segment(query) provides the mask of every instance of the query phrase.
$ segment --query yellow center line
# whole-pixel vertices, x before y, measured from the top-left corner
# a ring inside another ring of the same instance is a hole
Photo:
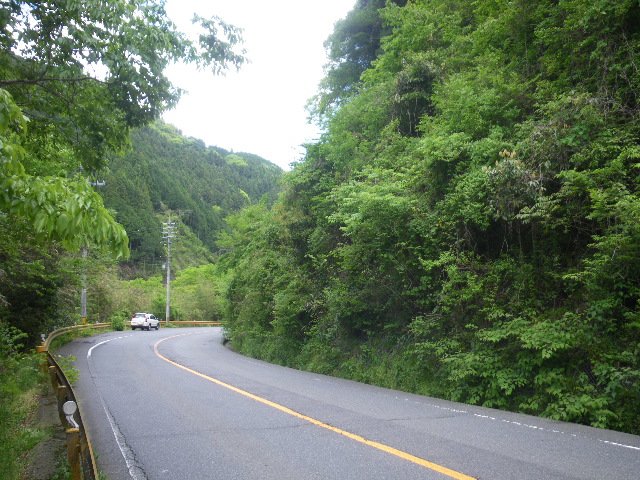
[[[211,382],[271,407],[320,427],[345,436],[353,440],[391,454],[403,459],[443,474],[457,480],[477,480],[475,478],[428,461],[408,453],[383,444],[366,439],[360,436],[324,423],[318,420],[299,413],[284,406],[258,396],[184,366],[165,357],[158,350],[158,345],[164,341],[190,334],[184,334],[168,337],[157,342],[153,347],[156,355],[165,361],[193,374],[205,379]]]

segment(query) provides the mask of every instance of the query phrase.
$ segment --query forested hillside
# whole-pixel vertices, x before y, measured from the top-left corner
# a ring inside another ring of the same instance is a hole
[[[175,284],[172,310],[177,318],[209,320],[217,316],[219,308],[210,266],[218,249],[215,242],[227,228],[224,218],[254,204],[271,205],[276,199],[282,174],[279,167],[256,155],[248,153],[232,153],[218,147],[207,147],[201,140],[185,137],[173,126],[159,121],[131,131],[131,147],[122,155],[111,155],[107,167],[92,176],[100,204],[126,232],[131,255],[129,259],[116,261],[101,253],[96,246],[89,243],[87,257],[57,249],[55,243],[39,242],[28,223],[0,213],[0,276],[4,280],[0,290],[0,317],[29,335],[29,342],[34,343],[41,333],[79,321],[82,275],[87,274],[87,318],[93,321],[110,321],[117,318],[124,319],[134,311],[152,311],[164,318],[166,294],[163,265],[166,261],[166,248],[162,236],[162,223],[172,219],[176,224],[176,237],[173,243],[172,261]],[[138,282],[126,282],[140,277]]]
[[[89,0],[81,3],[63,0],[36,3],[14,0],[4,3],[0,20],[0,323],[1,341],[14,336],[13,327],[29,336],[24,344],[27,348],[54,326],[67,325],[79,320],[80,281],[87,269],[91,283],[98,277],[98,270],[111,262],[129,258],[129,239],[124,228],[116,222],[100,196],[86,179],[98,177],[114,154],[127,150],[130,132],[160,118],[163,112],[177,103],[181,92],[163,73],[171,62],[187,62],[216,74],[230,67],[238,68],[245,63],[241,31],[217,18],[207,20],[196,16],[193,21],[200,34],[193,40],[178,29],[165,12],[163,2],[153,2],[113,0],[107,3]],[[96,295],[93,305],[104,313],[104,294]],[[82,261],[80,252],[86,248],[90,253],[87,261]],[[98,292],[105,292],[106,285],[92,283]],[[2,457],[12,458],[18,455],[5,452]]]
[[[388,3],[360,0],[326,43],[330,61],[318,95],[311,103],[313,117],[326,128],[322,137],[285,178],[283,195],[273,207],[251,206],[229,220],[234,230],[218,245],[234,250],[223,258],[225,325],[237,350],[286,364],[465,402],[640,433],[640,147],[640,4],[635,0],[477,0],[420,0]]]
[[[170,62],[186,62],[214,74],[245,64],[241,31],[216,17],[207,20],[194,15],[195,39],[176,28],[164,9],[164,3],[139,0],[98,1],[50,0],[46,2],[3,1],[0,13],[0,418],[0,477],[22,479],[32,446],[50,434],[31,422],[42,391],[42,377],[37,373],[39,360],[31,351],[42,333],[80,321],[80,292],[86,274],[92,320],[109,320],[115,306],[110,297],[110,286],[104,275],[115,262],[129,258],[129,239],[124,228],[116,222],[100,196],[86,179],[102,172],[112,154],[126,150],[130,132],[158,120],[164,111],[176,104],[182,91],[164,75]]]
[[[131,135],[132,147],[125,155],[112,158],[107,173],[97,179],[105,182],[104,186],[96,187],[104,199],[106,206],[114,210],[115,219],[124,226],[129,236],[132,260],[137,263],[157,260],[165,256],[162,240],[162,222],[167,222],[169,213],[192,231],[209,251],[216,251],[215,238],[225,228],[224,217],[264,198],[267,204],[271,204],[276,198],[282,171],[279,167],[255,155],[247,153],[232,153],[218,147],[207,147],[201,140],[184,137],[174,126],[159,122],[133,131]]]

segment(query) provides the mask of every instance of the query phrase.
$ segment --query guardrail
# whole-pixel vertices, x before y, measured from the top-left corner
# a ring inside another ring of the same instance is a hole
[[[82,330],[107,328],[111,327],[111,323],[97,323],[62,328],[54,331],[44,340],[41,345],[36,347],[36,352],[44,355],[42,366],[43,371],[49,374],[53,390],[57,398],[58,412],[61,423],[65,429],[67,437],[67,457],[71,472],[71,480],[100,480],[91,443],[83,423],[80,409],[71,385],[64,372],[55,358],[49,351],[53,340],[67,333],[74,334]],[[204,321],[171,321],[168,323],[179,326],[202,326],[207,325],[220,326],[222,322],[214,321],[210,322]],[[167,322],[161,321],[163,327]]]
[[[191,325],[194,326],[203,326],[207,325],[214,326],[220,326],[223,324],[218,321],[171,321],[168,323],[172,325],[185,326]],[[160,321],[161,325],[165,326],[167,322],[165,321]]]
[[[43,345],[48,352],[50,347],[53,340],[58,337],[67,333],[74,333],[82,330],[91,329],[109,328],[111,325],[111,323],[95,323],[93,324],[89,324],[72,326],[58,329],[53,332],[43,341]]]
[[[223,324],[219,321],[170,321],[168,324],[178,326],[207,326],[205,325],[214,326],[220,326]],[[167,321],[160,321],[160,327],[166,327]],[[131,320],[124,323],[127,326],[131,326]]]
[[[49,349],[53,340],[58,337],[67,333],[74,333],[81,330],[105,328],[110,327],[111,323],[100,323],[75,326],[59,329],[51,333],[36,349],[37,353],[46,355],[42,364],[43,371],[48,371],[52,387],[57,398],[58,412],[61,423],[65,429],[67,438],[67,457],[71,472],[71,480],[98,480],[99,476],[91,443],[83,423],[81,412],[71,385],[62,369]]]

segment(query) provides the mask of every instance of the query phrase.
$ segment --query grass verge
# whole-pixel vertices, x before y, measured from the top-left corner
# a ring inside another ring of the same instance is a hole
[[[42,373],[39,368],[41,357],[32,350],[27,350],[23,344],[27,336],[15,328],[0,322],[0,480],[24,480],[28,464],[35,460],[33,451],[36,446],[54,435],[57,428],[41,424],[35,419],[41,399],[51,392],[48,376]],[[76,338],[90,336],[105,331],[90,329],[59,337],[52,342],[51,351],[55,352],[59,347]],[[51,480],[59,480],[68,479],[65,455],[64,451],[56,458],[57,468]],[[76,370],[71,363],[73,359],[66,357],[57,358],[71,384],[77,377]]]

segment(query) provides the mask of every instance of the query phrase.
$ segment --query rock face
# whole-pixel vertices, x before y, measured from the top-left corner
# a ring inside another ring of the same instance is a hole
[[[23,480],[50,480],[55,473],[56,469],[65,455],[65,434],[58,415],[55,396],[51,393],[39,399],[39,407],[34,417],[34,423],[33,428],[50,431],[53,434],[39,443],[33,448],[29,455],[29,460],[23,476]]]

